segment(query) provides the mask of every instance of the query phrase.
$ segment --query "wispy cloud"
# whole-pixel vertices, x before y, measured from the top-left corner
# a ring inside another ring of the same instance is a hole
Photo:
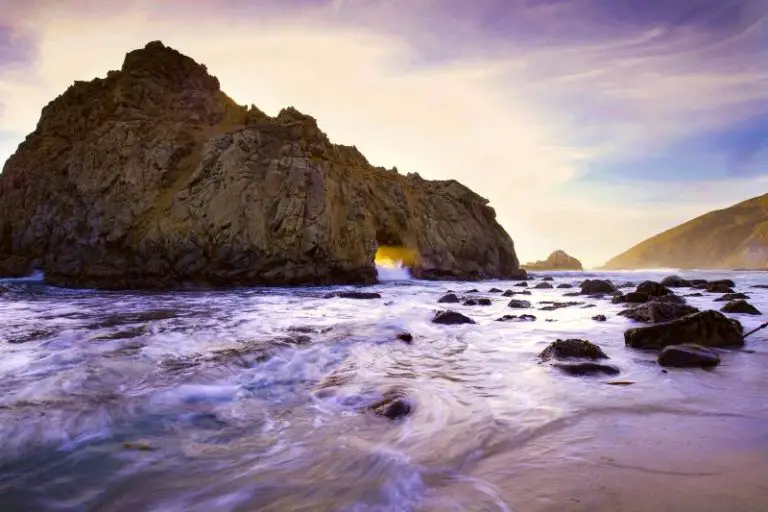
[[[8,139],[18,141],[35,126],[40,109],[74,80],[100,76],[119,66],[124,53],[157,38],[207,64],[229,94],[242,103],[254,103],[272,114],[289,103],[315,116],[334,141],[357,145],[375,163],[419,172],[427,178],[457,178],[492,200],[500,219],[516,241],[523,260],[540,258],[559,246],[591,264],[599,264],[631,244],[698,213],[760,192],[746,179],[765,176],[768,102],[768,59],[766,3],[761,0],[600,1],[596,0],[391,0],[139,1],[116,4],[94,1],[0,0],[0,132],[0,159],[10,153]],[[713,189],[719,194],[690,192]]]

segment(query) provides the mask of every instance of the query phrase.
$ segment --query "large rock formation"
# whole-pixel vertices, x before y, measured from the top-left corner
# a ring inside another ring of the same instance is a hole
[[[523,268],[529,270],[583,270],[581,262],[577,259],[560,250],[556,250],[546,259],[523,265]]]
[[[710,212],[644,241],[612,259],[603,267],[607,269],[674,268],[701,269],[768,268],[768,193],[724,209]]]
[[[43,109],[38,125],[7,162],[0,177],[0,273],[6,267],[16,275],[34,267],[44,270],[47,281],[62,285],[118,288],[217,285],[370,283],[376,280],[374,256],[379,245],[404,247],[420,255],[412,273],[422,278],[520,278],[521,272],[511,238],[496,221],[487,201],[456,181],[427,181],[418,176],[372,166],[355,147],[332,144],[312,118],[288,107],[272,118],[255,107],[241,107],[219,90],[219,83],[202,65],[157,41],[127,54],[121,69],[89,82],[77,82]]]

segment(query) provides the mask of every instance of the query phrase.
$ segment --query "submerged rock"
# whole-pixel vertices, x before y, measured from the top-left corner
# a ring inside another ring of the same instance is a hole
[[[621,372],[618,368],[612,365],[603,364],[592,362],[585,362],[557,362],[553,364],[554,367],[563,372],[569,375],[577,376],[606,375],[617,375]]]
[[[659,365],[669,367],[712,367],[717,366],[720,362],[720,357],[712,350],[699,345],[690,343],[691,344],[671,345],[667,346],[663,349],[658,358]]]
[[[590,359],[607,359],[608,357],[599,346],[586,340],[578,339],[559,339],[550,344],[540,353],[539,357],[544,360],[555,359],[585,358]]]
[[[528,283],[524,281],[514,284],[513,286],[517,287],[521,287],[526,288],[528,287]]]
[[[468,306],[478,306],[476,305],[484,306],[488,306],[492,305],[492,301],[487,298],[471,298],[464,301],[463,305]]]
[[[556,288],[561,289],[569,289],[573,288],[573,285],[568,283],[562,283],[558,285],[557,284]]]
[[[607,321],[607,319],[605,315],[600,314],[595,316],[594,317],[593,315],[592,320],[599,322],[603,322]]]
[[[631,320],[640,322],[653,323],[667,322],[691,314],[699,312],[699,309],[691,306],[673,303],[666,303],[653,301],[619,312],[618,315],[627,317]]]
[[[412,343],[413,339],[413,335],[411,333],[407,332],[402,332],[397,334],[396,338],[401,341],[403,341],[409,344]]]
[[[675,275],[671,275],[664,278],[660,283],[662,285],[669,288],[690,287],[692,283],[689,281],[684,279],[679,276]]]
[[[548,301],[544,301],[540,303],[548,305],[539,309],[543,311],[552,311],[563,308],[568,307],[580,305],[585,304],[582,302],[564,302]]]
[[[739,322],[729,318],[717,311],[709,310],[688,315],[678,319],[645,327],[630,329],[625,332],[625,345],[632,348],[649,349],[661,349],[669,345],[694,344],[710,347],[742,346],[744,342],[743,337],[743,328]]]
[[[617,288],[609,281],[605,280],[585,280],[581,285],[581,293],[585,295],[602,294],[607,294],[616,292]]]
[[[726,302],[741,299],[745,300],[751,298],[747,295],[742,293],[729,293],[713,300],[716,302]]]
[[[728,303],[722,307],[720,311],[727,313],[736,313],[754,315],[760,315],[761,313],[759,310],[749,303],[744,300],[735,300]]]
[[[336,292],[327,294],[324,298],[340,298],[351,299],[364,300],[379,299],[381,298],[381,294],[374,292],[366,292],[347,291],[343,292]]]
[[[89,82],[77,81],[44,108],[35,128],[6,163],[0,176],[0,275],[26,274],[38,263],[49,284],[116,289],[209,286],[372,284],[378,280],[374,257],[379,246],[400,246],[414,254],[413,277],[428,279],[524,279],[512,240],[498,222],[489,202],[455,180],[431,181],[371,165],[356,147],[335,144],[320,130],[315,119],[289,106],[272,118],[255,107],[240,106],[220,90],[219,81],[202,65],[157,41],[127,54],[121,68]]]
[[[508,307],[513,308],[521,309],[522,308],[531,308],[532,306],[530,302],[529,301],[512,299],[508,304]]]
[[[693,293],[685,295],[685,297],[703,297],[703,294],[699,292],[694,292],[696,293]]]
[[[494,287],[489,290],[488,293],[502,293],[502,290]]]
[[[538,318],[536,316],[527,314],[516,316],[518,315],[505,315],[495,320],[500,322],[515,321],[534,321]]]
[[[458,303],[461,301],[455,293],[450,293],[443,295],[438,301],[438,303]]]
[[[399,419],[410,415],[413,409],[413,405],[409,399],[398,392],[390,392],[381,400],[371,405],[368,409],[377,415],[393,420]]]
[[[438,311],[435,315],[432,321],[433,323],[445,325],[472,324],[477,323],[470,318],[456,311],[447,310],[445,311]]]
[[[581,293],[579,292],[567,292],[562,295],[565,297],[576,297],[581,295]]]
[[[504,291],[502,295],[505,297],[510,297],[515,295],[517,293],[512,290],[507,289],[509,290]]]
[[[541,282],[534,286],[535,289],[552,289],[553,287],[553,285],[548,282]]]

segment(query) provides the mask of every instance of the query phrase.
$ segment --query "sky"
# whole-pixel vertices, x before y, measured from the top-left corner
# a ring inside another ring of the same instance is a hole
[[[120,68],[125,53],[157,39],[202,63],[219,79],[223,90],[241,104],[254,104],[272,116],[289,105],[315,117],[333,142],[357,146],[372,163],[435,179],[457,179],[491,201],[498,219],[513,238],[521,263],[544,258],[555,249],[564,250],[592,268],[645,239],[698,215],[768,192],[768,0],[125,0],[117,3],[94,0],[0,0],[0,161],[5,161],[37,123],[41,108],[77,80],[88,80]]]

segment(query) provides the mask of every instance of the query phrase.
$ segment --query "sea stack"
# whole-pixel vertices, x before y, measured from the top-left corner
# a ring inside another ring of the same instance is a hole
[[[545,260],[541,260],[523,265],[523,269],[532,270],[583,270],[581,262],[577,259],[569,255],[565,252],[561,250],[556,250]]]
[[[241,107],[220,90],[218,80],[202,65],[157,41],[127,54],[121,69],[89,82],[77,82],[44,108],[37,126],[6,163],[0,176],[0,274],[18,275],[40,268],[49,283],[66,286],[122,289],[197,286],[364,284],[376,282],[375,253],[380,246],[402,247],[419,255],[412,268],[413,276],[432,279],[518,278],[522,276],[512,239],[497,222],[489,202],[455,180],[432,181],[371,165],[356,147],[332,144],[313,118],[289,107],[272,118],[255,107]]]

